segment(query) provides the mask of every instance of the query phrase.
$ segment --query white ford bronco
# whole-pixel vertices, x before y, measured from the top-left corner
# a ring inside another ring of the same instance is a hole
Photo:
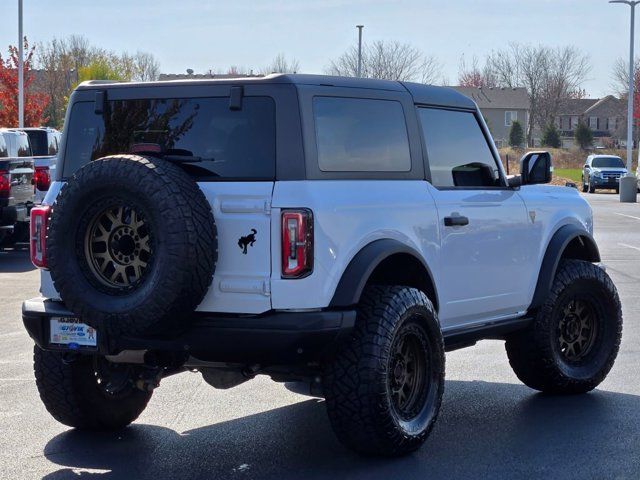
[[[262,78],[142,83],[85,82],[71,95],[55,178],[42,206],[32,209],[31,236],[32,262],[42,270],[41,297],[23,303],[23,322],[36,344],[34,357],[37,386],[46,408],[59,421],[75,428],[108,429],[126,427],[142,412],[162,377],[196,369],[213,388],[229,388],[263,373],[278,381],[307,381],[326,401],[329,419],[340,441],[365,454],[400,455],[418,448],[432,430],[444,390],[445,352],[472,345],[482,339],[504,339],[510,364],[524,384],[544,392],[572,394],[590,391],[606,377],[614,362],[621,340],[622,314],[617,290],[599,263],[590,208],[574,188],[550,186],[551,158],[547,152],[531,152],[521,159],[521,175],[507,177],[476,103],[450,89],[402,82],[306,75],[272,75]]]

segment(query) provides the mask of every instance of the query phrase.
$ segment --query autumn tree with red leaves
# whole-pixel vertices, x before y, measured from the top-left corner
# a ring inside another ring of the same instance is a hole
[[[18,78],[19,52],[16,46],[10,45],[8,58],[4,59],[0,53],[0,127],[18,127]],[[35,46],[30,48],[26,37],[24,37],[24,50],[26,54],[23,65],[24,79],[24,127],[41,126],[47,122],[47,118],[42,115],[49,102],[49,96],[43,93],[33,92],[31,88],[34,80],[32,68]]]

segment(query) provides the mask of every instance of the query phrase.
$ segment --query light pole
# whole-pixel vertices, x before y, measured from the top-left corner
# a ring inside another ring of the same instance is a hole
[[[358,54],[357,73],[357,77],[361,77],[362,69],[362,31],[364,27],[364,25],[357,25],[358,33],[359,36],[358,41]]]
[[[635,15],[635,8],[640,0],[610,0],[609,3],[621,3],[629,5],[631,9],[630,38],[629,75],[628,107],[627,116],[627,173],[624,177],[620,178],[620,202],[636,202],[637,190],[637,184],[636,177],[632,175],[631,171],[632,165],[633,131],[634,93],[634,37]]]
[[[24,60],[23,43],[23,0],[18,0],[18,31],[19,35],[18,46],[19,55],[18,64],[18,118],[19,128],[24,128],[24,71],[23,64]]]

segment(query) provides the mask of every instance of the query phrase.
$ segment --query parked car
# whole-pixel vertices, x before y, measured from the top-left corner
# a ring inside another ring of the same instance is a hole
[[[614,189],[618,194],[619,190],[620,178],[627,174],[627,170],[622,159],[618,156],[606,155],[589,155],[583,167],[582,180],[582,192],[594,193],[598,189]]]
[[[40,204],[44,198],[50,186],[51,179],[55,177],[56,160],[62,133],[55,129],[47,127],[29,127],[20,129],[28,135],[34,159],[34,165],[35,173],[34,177],[35,197],[35,203]]]
[[[17,242],[28,242],[29,224],[29,214],[35,200],[34,187],[34,165],[28,137],[26,133],[13,129],[0,129],[0,247],[12,246]]]
[[[329,419],[339,439],[350,448],[367,454],[402,455],[417,449],[426,440],[438,416],[444,389],[445,353],[488,338],[505,340],[507,357],[517,376],[530,388],[554,394],[585,394],[603,381],[614,363],[621,339],[622,311],[616,288],[600,264],[591,208],[575,189],[546,185],[551,179],[551,158],[548,152],[530,152],[521,160],[521,176],[507,177],[481,113],[473,101],[451,89],[404,82],[308,75],[271,75],[263,78],[144,83],[83,82],[71,96],[56,178],[42,204],[32,213],[32,262],[41,269],[41,297],[23,303],[23,323],[36,344],[34,354],[35,381],[45,407],[59,422],[76,428],[109,429],[122,427],[137,419],[164,376],[197,369],[212,387],[228,389],[263,373],[278,381],[306,381],[324,396]]]

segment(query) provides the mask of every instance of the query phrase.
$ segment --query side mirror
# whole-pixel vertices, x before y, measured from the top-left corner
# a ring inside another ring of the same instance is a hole
[[[545,184],[551,182],[552,176],[552,166],[550,153],[545,151],[540,151],[536,152],[530,152],[523,156],[520,161],[522,185],[541,184]]]

